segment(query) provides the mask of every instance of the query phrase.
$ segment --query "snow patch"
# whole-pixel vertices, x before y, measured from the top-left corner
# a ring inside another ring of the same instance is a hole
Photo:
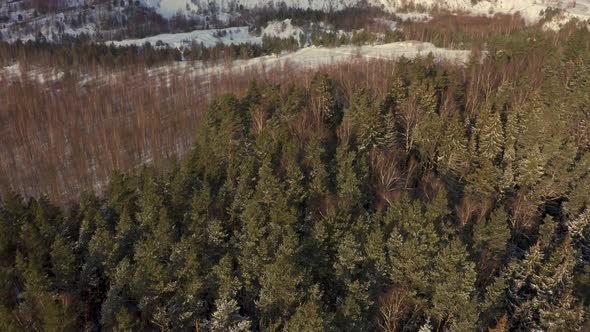
[[[356,63],[369,60],[394,60],[402,57],[409,58],[426,57],[431,55],[438,61],[447,62],[460,65],[468,62],[472,51],[464,50],[451,50],[437,47],[430,43],[411,41],[379,45],[345,46],[332,48],[318,47],[306,47],[295,52],[278,55],[264,56],[246,60],[239,60],[210,66],[201,61],[183,61],[152,68],[148,70],[150,77],[159,77],[169,81],[173,76],[186,74],[194,78],[200,78],[199,82],[205,85],[215,75],[240,72],[255,69],[263,69],[267,70],[288,68],[313,69],[328,65],[352,62]],[[31,79],[41,83],[49,83],[58,81],[64,77],[64,73],[56,68],[26,68],[18,64],[14,64],[0,69],[0,79],[17,80]],[[105,84],[120,79],[120,73],[114,72],[105,72],[94,74],[79,73],[79,85]]]
[[[287,19],[283,21],[275,21],[269,22],[267,26],[263,29],[261,34],[264,38],[264,36],[285,39],[292,37],[299,41],[301,35],[304,35],[304,31],[300,28],[295,26],[291,24],[291,19]]]
[[[560,8],[569,13],[570,17],[584,20],[590,18],[590,0],[487,0],[479,1],[473,5],[471,0],[415,0],[411,1],[405,0],[371,0],[371,3],[377,3],[394,12],[410,3],[427,10],[438,8],[453,11],[461,11],[477,15],[493,15],[497,13],[508,14],[514,14],[519,13],[529,24],[538,22],[541,18],[541,13],[548,8]]]
[[[213,47],[219,44],[227,45],[250,44],[261,44],[263,36],[280,38],[285,39],[292,37],[299,41],[304,32],[301,28],[292,25],[290,18],[283,21],[272,21],[263,29],[260,36],[253,35],[247,26],[220,29],[198,30],[186,33],[162,34],[139,39],[130,39],[119,41],[109,41],[105,44],[112,44],[116,46],[142,46],[149,42],[152,46],[159,47],[173,47],[177,48],[184,47],[188,47],[194,43],[201,44],[206,47]]]
[[[170,18],[179,12],[182,13],[193,11],[198,11],[199,7],[190,0],[143,0],[144,5],[150,7],[155,8],[158,13],[162,16],[166,18]]]
[[[403,13],[396,12],[395,15],[398,18],[403,22],[408,21],[420,22],[424,22],[428,21],[432,19],[432,16],[428,13],[413,12]]]
[[[198,30],[186,33],[162,34],[139,39],[130,39],[119,41],[110,41],[105,43],[117,46],[142,46],[149,42],[153,46],[159,47],[160,46],[165,47],[165,46],[178,48],[183,47],[188,47],[193,43],[201,44],[206,47],[213,47],[220,43],[225,45],[238,44],[247,44],[245,43],[257,44],[261,44],[261,38],[250,34],[248,26],[220,29]]]

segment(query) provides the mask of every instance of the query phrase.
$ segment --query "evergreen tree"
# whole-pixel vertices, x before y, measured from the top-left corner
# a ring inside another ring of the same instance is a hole
[[[433,268],[432,279],[433,286],[432,301],[432,307],[429,311],[432,317],[441,322],[452,327],[453,330],[468,331],[472,329],[476,322],[477,318],[475,291],[475,285],[476,275],[473,262],[468,261],[466,248],[457,240],[452,240],[450,244],[442,249],[435,259]]]
[[[333,321],[333,317],[323,309],[318,287],[312,287],[310,294],[309,299],[302,303],[288,321],[286,322],[284,330],[287,332],[321,332],[334,330]]]
[[[493,112],[486,108],[479,113],[475,127],[475,131],[477,135],[478,151],[480,158],[495,161],[501,153],[503,146],[502,124],[500,119],[500,115],[496,112]]]
[[[74,290],[74,286],[78,274],[76,257],[73,251],[73,245],[71,244],[58,234],[53,242],[51,253],[52,271],[55,277],[54,285],[59,289],[67,291],[71,291]]]
[[[334,82],[325,74],[317,74],[313,77],[312,84],[312,91],[313,93],[312,98],[314,106],[314,112],[317,117],[322,120],[325,126],[329,128],[335,128],[339,123],[342,116],[339,105],[336,103],[334,89]]]
[[[493,266],[501,262],[507,251],[507,245],[511,235],[508,223],[508,216],[503,207],[499,207],[493,211],[487,220],[481,220],[476,224],[474,226],[473,236],[474,244],[474,248],[480,255],[480,264],[484,264]]]
[[[283,239],[283,242],[279,248],[276,257],[273,262],[267,265],[263,270],[260,280],[261,287],[258,300],[256,304],[260,311],[259,315],[262,327],[281,326],[294,312],[299,299],[299,286],[302,281],[302,277],[295,259],[297,244],[297,240],[293,237]]]
[[[223,298],[216,301],[215,304],[216,309],[212,316],[212,320],[210,324],[210,331],[215,332],[245,332],[251,330],[251,323],[246,316],[245,318],[239,314],[239,308],[235,299],[228,300]]]

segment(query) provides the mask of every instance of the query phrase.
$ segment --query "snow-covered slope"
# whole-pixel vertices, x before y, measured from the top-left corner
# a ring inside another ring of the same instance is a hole
[[[513,14],[520,13],[529,23],[533,23],[537,21],[541,18],[541,12],[550,7],[563,9],[569,17],[575,17],[581,19],[586,19],[590,18],[590,0],[479,0],[474,4],[472,0],[370,0],[377,2],[387,8],[395,10],[411,4],[428,10],[437,8],[455,11],[462,11],[478,15],[489,15],[497,13]]]
[[[165,34],[161,34],[139,39],[130,39],[119,41],[108,41],[107,44],[112,44],[116,46],[142,46],[149,42],[153,47],[166,46],[179,48],[182,47],[189,47],[194,43],[208,47],[212,47],[218,44],[230,45],[247,44],[261,44],[263,36],[285,39],[292,37],[299,41],[301,37],[305,35],[302,29],[293,25],[290,18],[283,21],[272,21],[261,31],[260,36],[254,34],[250,32],[248,26],[219,29],[197,30],[185,33]]]
[[[162,34],[140,39],[131,39],[120,41],[105,42],[108,44],[113,44],[116,46],[142,46],[148,42],[153,46],[168,46],[178,48],[184,46],[190,46],[193,42],[206,47],[212,47],[218,44],[230,45],[231,44],[247,44],[245,43],[257,44],[261,44],[261,38],[250,34],[248,27],[235,27],[235,28],[201,30],[197,30],[186,33]]]
[[[458,0],[368,0],[367,2],[393,12],[412,6],[416,8],[428,10],[437,8],[446,10],[467,12],[476,15],[492,15],[496,13],[514,14],[519,13],[530,23],[537,22],[541,17],[541,12],[550,7],[564,9],[565,15],[561,18],[577,18],[583,20],[590,18],[590,0]],[[229,12],[238,8],[259,8],[269,6],[280,6],[283,2],[287,7],[307,8],[319,10],[341,9],[361,4],[362,0],[214,0],[216,7],[222,12]],[[210,3],[205,0],[142,0],[144,4],[155,8],[161,14],[168,17],[179,11],[191,11],[198,12],[210,7]]]
[[[561,12],[545,25],[548,29],[556,29],[574,18],[587,22],[590,17],[590,0],[134,0],[116,1],[98,0],[72,0],[59,12],[43,14],[36,11],[23,0],[0,0],[0,40],[13,42],[19,39],[23,40],[42,39],[58,42],[66,37],[76,37],[84,34],[96,40],[103,40],[123,38],[130,36],[141,37],[168,31],[187,31],[191,29],[216,28],[226,26],[230,18],[236,16],[242,9],[283,6],[321,10],[335,10],[367,3],[395,13],[401,20],[425,20],[429,17],[427,13],[406,12],[410,10],[428,11],[436,8],[469,13],[476,15],[492,15],[498,13],[514,14],[519,12],[530,24],[539,21],[542,17],[542,12],[548,8],[561,8]],[[168,29],[168,23],[159,17],[172,18],[177,12],[191,17],[193,23],[190,28]],[[283,29],[274,28],[265,35],[272,36],[297,38],[298,32],[288,26]],[[176,44],[178,38],[186,38],[191,36],[181,35],[177,37],[165,36]],[[237,35],[236,44],[244,36]],[[205,39],[204,43],[212,38],[198,35]],[[155,36],[157,42],[162,36]],[[284,22],[277,22],[283,26]]]
[[[471,54],[470,50],[451,50],[437,47],[430,43],[412,41],[408,42],[398,42],[380,45],[344,46],[331,48],[321,47],[308,47],[300,49],[295,52],[278,55],[272,55],[244,60],[235,60],[229,64],[222,63],[211,66],[200,61],[189,61],[177,62],[149,69],[151,75],[163,76],[160,74],[184,74],[188,73],[193,76],[206,78],[231,71],[242,71],[257,68],[275,69],[290,66],[300,69],[314,69],[325,65],[372,60],[389,60],[403,57],[408,58],[426,57],[432,54],[435,60],[457,64],[464,64],[468,62]],[[21,66],[17,63],[0,68],[0,81],[5,80],[9,81],[27,79],[43,83],[56,82],[63,78],[65,73],[55,68],[42,68],[31,66]],[[80,75],[81,85],[120,79],[115,73],[103,74],[99,71]]]
[[[143,4],[149,7],[155,8],[157,12],[165,18],[169,18],[179,12],[183,13],[190,12],[198,12],[200,9],[200,7],[190,0],[142,0]]]
[[[319,10],[336,10],[358,5],[362,0],[215,0],[211,1],[205,0],[140,0],[146,5],[154,7],[160,14],[166,17],[170,17],[179,11],[186,11],[187,7],[191,11],[200,12],[212,7],[212,3],[222,12],[232,12],[240,8],[261,8],[271,6],[278,8],[284,4],[289,7]]]
[[[304,35],[304,31],[299,27],[292,25],[291,19],[287,19],[283,21],[273,21],[268,24],[262,31],[261,35],[263,36],[279,38],[283,39],[287,39],[292,37],[299,41],[301,35]]]

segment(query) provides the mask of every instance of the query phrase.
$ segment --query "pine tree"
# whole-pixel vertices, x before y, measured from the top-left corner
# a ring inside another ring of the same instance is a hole
[[[271,245],[268,240],[267,219],[263,212],[262,206],[252,199],[246,207],[241,217],[243,224],[243,228],[239,240],[239,251],[238,262],[240,274],[243,281],[244,290],[249,301],[253,302],[257,296],[259,289],[259,279],[263,271],[263,267],[271,261],[270,251]]]
[[[436,152],[443,133],[442,125],[443,121],[437,112],[438,102],[438,98],[433,86],[430,82],[424,81],[410,86],[410,94],[416,98],[416,103],[415,126],[410,135],[412,143],[418,150],[422,159],[429,162],[436,162]]]
[[[302,303],[288,321],[286,322],[284,330],[286,332],[317,332],[332,331],[334,330],[333,323],[333,316],[323,309],[318,287],[312,287],[310,294],[309,299]]]
[[[202,320],[206,317],[205,311],[209,309],[208,305],[211,300],[212,294],[208,295],[205,290],[209,284],[206,275],[210,270],[208,262],[203,262],[205,253],[200,251],[198,247],[194,245],[194,238],[189,236],[184,236],[179,242],[175,243],[170,256],[169,268],[172,272],[171,278],[174,283],[174,292],[169,295],[168,306],[171,308],[169,317],[171,324],[174,329],[192,329],[196,320]]]
[[[346,144],[342,144],[338,146],[336,155],[337,169],[337,174],[336,178],[338,189],[338,195],[342,207],[346,207],[348,209],[352,209],[358,206],[361,202],[361,198],[362,194],[360,189],[361,183],[356,167],[356,160],[357,156],[355,151],[350,151]]]
[[[516,109],[518,119],[517,124],[518,131],[516,145],[516,149],[517,153],[515,158],[516,178],[517,183],[523,186],[532,186],[538,182],[543,172],[543,158],[540,145],[543,140],[547,124],[543,123],[542,119],[543,107],[539,96],[535,95],[530,99],[530,103],[520,108]]]
[[[367,283],[364,283],[358,280],[356,280],[349,283],[346,288],[346,295],[343,301],[339,306],[336,318],[336,323],[339,328],[349,331],[363,331],[372,329],[372,321],[367,317],[370,317],[373,304],[369,292],[369,287]]]
[[[305,160],[309,170],[310,185],[309,183],[310,198],[312,201],[318,198],[318,196],[322,195],[328,192],[329,188],[329,175],[327,170],[325,161],[326,157],[326,150],[320,136],[318,135],[313,135],[305,149]]]
[[[23,291],[18,294],[19,299],[18,310],[18,314],[28,318],[21,324],[30,329],[41,328],[45,314],[43,305],[51,296],[50,289],[51,285],[50,281],[45,272],[42,265],[36,259],[32,259],[28,257],[24,257],[21,253],[17,251],[16,256],[16,266],[23,284]]]
[[[61,290],[72,291],[77,277],[77,264],[76,257],[73,251],[73,245],[67,241],[62,236],[57,235],[51,249],[51,253],[52,271],[55,277],[55,281],[54,284]]]
[[[236,300],[232,299],[228,300],[224,298],[216,300],[215,305],[216,309],[212,315],[212,320],[210,324],[210,332],[242,332],[251,331],[251,321],[246,317],[244,317],[239,314],[239,308]]]
[[[106,222],[97,226],[95,231],[91,239],[88,244],[89,254],[93,256],[96,260],[102,267],[105,270],[109,270],[113,268],[117,262],[115,262],[115,254],[114,250],[115,248],[114,236],[110,229],[107,228]]]
[[[258,182],[256,186],[255,198],[262,204],[265,206],[269,206],[274,202],[276,198],[280,196],[283,191],[283,189],[278,179],[274,174],[272,160],[268,157],[263,160],[262,165],[259,171]]]
[[[386,132],[385,122],[380,109],[376,103],[372,99],[369,95],[366,89],[362,88],[355,92],[351,99],[350,106],[345,120],[350,122],[353,127],[353,132],[356,138],[356,144],[359,151],[369,150],[374,147],[378,147],[384,144]]]
[[[488,107],[479,112],[479,114],[475,127],[475,131],[477,135],[478,149],[479,157],[483,159],[488,159],[492,161],[496,160],[502,151],[504,139],[502,133],[503,133],[501,120],[500,119],[500,115],[496,112],[490,111]]]
[[[317,118],[322,120],[323,124],[328,128],[335,128],[340,122],[342,115],[339,107],[336,102],[334,92],[334,82],[325,74],[321,74],[317,73],[312,80],[312,100],[314,107],[314,113]]]
[[[119,312],[131,323],[135,321],[125,304],[131,301],[131,295],[128,285],[132,282],[133,268],[130,262],[129,258],[124,258],[114,269],[111,274],[111,285],[107,292],[106,297],[101,306],[101,323],[103,327],[117,329],[123,331],[127,328],[129,328],[129,324],[120,322]]]
[[[375,287],[380,290],[381,287],[386,283],[388,271],[388,267],[386,253],[386,246],[383,232],[380,226],[376,221],[372,225],[371,230],[363,244],[364,249],[364,253],[366,257],[363,261],[363,270],[367,270],[367,271],[375,281],[377,285]]]
[[[508,224],[508,215],[502,206],[493,211],[487,220],[481,220],[474,225],[473,236],[475,250],[480,254],[480,260],[481,264],[487,264],[491,260],[493,266],[497,263],[501,262],[507,250],[508,241],[510,240],[511,234]]]
[[[488,198],[492,198],[498,195],[499,191],[499,186],[502,175],[501,170],[488,159],[481,159],[477,161],[476,166],[472,173],[468,174],[466,178],[467,184],[465,191],[470,194],[474,195],[477,197]]]
[[[439,250],[442,241],[432,221],[424,217],[422,204],[417,201],[410,201],[406,195],[389,207],[385,217],[385,225],[392,228],[387,244],[390,271],[389,275],[393,284],[404,286],[421,293],[426,293],[429,287],[429,276],[431,269],[432,259]]]
[[[116,327],[112,330],[119,332],[126,332],[135,331],[138,327],[139,324],[136,319],[125,306],[116,313]]]
[[[139,238],[139,233],[137,224],[133,221],[129,213],[125,209],[120,216],[115,229],[114,244],[114,260],[118,262],[123,258],[132,256],[133,252],[133,248],[136,242]]]
[[[293,314],[299,299],[299,286],[302,282],[302,278],[296,259],[296,251],[298,244],[294,233],[289,237],[283,238],[283,242],[279,248],[274,261],[264,267],[262,273],[260,280],[261,287],[258,300],[256,304],[260,312],[259,316],[262,326],[275,326],[285,322],[288,317]]]
[[[503,141],[504,151],[502,156],[503,176],[502,174],[501,191],[504,192],[509,192],[514,188],[515,182],[515,171],[516,149],[516,142],[518,133],[517,122],[517,115],[513,112],[507,112],[504,129],[504,143]]]
[[[174,243],[175,231],[172,223],[165,208],[161,208],[157,214],[158,218],[156,224],[152,224],[145,238],[140,241],[135,247],[135,255],[136,267],[131,284],[131,289],[133,296],[137,299],[139,303],[138,307],[146,316],[151,323],[161,328],[167,328],[170,324],[172,318],[168,310],[172,296],[178,286],[178,281],[174,280],[174,276],[169,263]]]
[[[442,249],[435,259],[432,274],[432,285],[433,289],[432,298],[432,307],[429,312],[438,322],[442,322],[451,326],[456,330],[467,331],[471,329],[476,324],[477,314],[475,310],[475,287],[476,275],[473,263],[469,261],[466,249],[462,243],[458,240],[452,240],[450,244]]]
[[[483,302],[481,303],[480,312],[480,326],[483,330],[488,327],[500,325],[500,320],[507,316],[506,311],[506,304],[507,298],[506,293],[508,289],[508,282],[509,275],[503,270],[486,288]]]
[[[438,166],[443,169],[455,173],[462,174],[468,165],[466,164],[467,156],[467,149],[468,141],[460,118],[458,114],[454,113],[451,116],[444,120],[438,150]]]
[[[540,230],[539,240],[529,251],[523,261],[511,266],[511,283],[508,290],[511,318],[511,326],[522,329],[557,330],[578,330],[581,326],[583,319],[583,310],[579,302],[571,296],[573,289],[573,275],[575,264],[575,251],[572,247],[570,234],[566,233],[560,240],[551,218],[547,219],[544,225]]]

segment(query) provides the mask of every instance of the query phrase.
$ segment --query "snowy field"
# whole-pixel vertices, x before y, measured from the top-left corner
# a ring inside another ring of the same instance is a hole
[[[159,76],[188,75],[194,77],[202,77],[204,84],[212,76],[230,73],[236,73],[259,69],[269,70],[287,68],[312,69],[327,65],[351,62],[360,62],[370,60],[391,60],[403,57],[410,59],[432,55],[437,61],[458,64],[465,64],[469,59],[472,51],[464,50],[452,50],[436,47],[429,43],[411,41],[391,43],[381,45],[345,46],[332,48],[316,47],[306,47],[292,53],[286,53],[281,55],[265,56],[247,60],[236,60],[229,63],[214,65],[206,65],[200,61],[189,62],[187,61],[156,67],[149,70],[149,76]],[[26,79],[36,81],[40,83],[49,83],[58,81],[64,77],[64,73],[52,68],[30,68],[26,70],[17,63],[0,69],[0,80],[21,80]],[[80,84],[97,84],[119,79],[117,74],[111,74],[105,76],[97,75],[82,75]]]
[[[162,34],[139,39],[131,39],[120,41],[110,41],[106,42],[107,45],[112,44],[116,46],[142,46],[149,42],[152,46],[187,47],[194,43],[208,47],[213,47],[219,43],[227,45],[234,44],[243,44],[248,43],[257,44],[261,44],[261,38],[253,35],[249,31],[248,27],[235,27],[235,28],[199,30],[186,33]]]
[[[149,42],[152,46],[173,47],[189,47],[194,43],[208,47],[213,47],[219,44],[229,45],[234,44],[262,44],[262,36],[275,37],[286,39],[293,36],[297,41],[304,33],[302,29],[293,25],[290,18],[283,21],[271,21],[262,31],[259,36],[252,34],[247,26],[220,29],[198,30],[186,33],[162,34],[139,39],[130,39],[119,41],[107,41],[106,45],[112,44],[116,46],[142,46]]]
[[[287,65],[292,65],[302,69],[312,69],[320,66],[352,61],[373,60],[377,59],[386,60],[397,59],[402,57],[409,58],[425,57],[431,54],[438,61],[450,62],[457,64],[463,64],[467,62],[471,54],[471,51],[463,50],[450,50],[442,48],[437,48],[433,44],[413,41],[407,42],[399,42],[380,45],[350,46],[345,46],[332,48],[316,47],[309,47],[303,48],[295,52],[277,56],[265,56],[248,60],[234,61],[233,65],[233,69],[246,69],[251,67],[262,66],[269,68],[280,67]],[[215,71],[224,70],[225,66],[222,68],[207,69]]]

